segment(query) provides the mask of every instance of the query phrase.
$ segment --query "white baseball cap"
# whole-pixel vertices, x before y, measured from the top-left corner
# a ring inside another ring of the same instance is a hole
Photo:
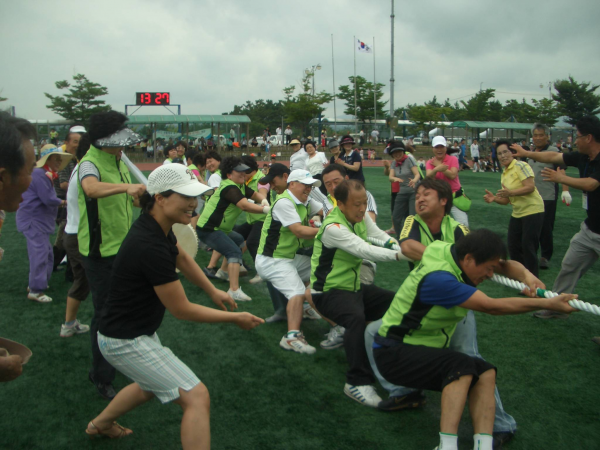
[[[301,169],[296,169],[291,172],[288,178],[288,184],[293,181],[299,182],[306,185],[311,185],[315,187],[320,187],[322,183],[320,180],[312,178],[311,172]]]
[[[181,164],[167,164],[159,167],[152,172],[148,178],[147,192],[151,195],[168,191],[170,190],[185,196],[194,197],[205,194],[210,195],[215,191],[212,188],[199,182],[193,172]]]
[[[447,147],[447,142],[444,136],[437,136],[433,138],[432,143],[432,147],[435,147],[439,145],[443,145],[443,146]]]

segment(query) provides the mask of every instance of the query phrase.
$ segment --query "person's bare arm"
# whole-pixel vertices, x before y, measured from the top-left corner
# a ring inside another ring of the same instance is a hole
[[[249,202],[246,198],[242,198],[236,205],[236,206],[244,211],[252,213],[259,214],[266,213],[265,211],[265,207],[261,205],[256,204]],[[268,208],[267,211],[268,213]]]
[[[539,162],[546,163],[550,163],[559,166],[564,164],[563,154],[559,152],[540,152],[528,151],[524,149],[524,148],[517,144],[510,145],[510,149],[516,151],[515,156],[523,158],[529,158]]]
[[[426,246],[419,242],[413,239],[407,239],[400,243],[400,247],[404,256],[414,261],[420,261],[425,250]]]
[[[525,266],[517,261],[511,260],[502,260],[499,267],[495,272],[510,279],[519,281],[525,284],[529,287],[529,295],[535,298],[538,288],[546,289],[545,284],[529,271],[525,267]]]
[[[336,163],[341,165],[347,169],[353,171],[358,172],[360,168],[360,162],[355,162],[352,164],[348,164],[344,162],[341,158],[336,159]]]
[[[453,167],[441,172],[447,177],[447,178],[452,180],[456,178],[458,175],[458,168],[454,167]]]
[[[388,176],[390,173],[390,168],[391,166],[390,161],[386,160],[383,161],[384,167],[384,175]]]
[[[88,176],[82,180],[81,185],[85,193],[88,197],[97,199],[99,198],[103,198],[118,194],[126,193],[135,199],[140,197],[144,193],[146,189],[143,184],[132,184],[120,183],[116,184],[101,182],[95,176]]]
[[[531,298],[527,297],[523,298],[518,297],[510,298],[501,298],[497,299],[489,297],[481,291],[477,290],[468,300],[459,305],[460,307],[492,315],[504,315],[519,314],[542,309],[548,309],[567,314],[578,311],[567,303],[578,296],[574,294],[563,294],[559,296],[548,299],[544,298]]]
[[[419,181],[420,179],[420,173],[417,166],[416,165],[411,167],[411,170],[414,176],[409,182],[409,187],[410,187],[414,188]]]
[[[484,195],[484,199],[486,203],[490,203],[495,202],[502,205],[508,205],[510,202],[509,197],[503,198],[498,197],[486,189],[486,191],[485,189],[486,195]]]
[[[541,173],[544,181],[550,181],[556,183],[563,183],[563,190],[565,190],[565,186],[569,186],[577,189],[589,192],[596,190],[600,186],[600,182],[598,180],[589,177],[585,178],[575,178],[567,176],[565,170],[558,168],[555,170],[548,168],[544,168]]]
[[[314,228],[302,225],[301,223],[295,223],[288,226],[289,230],[297,237],[301,239],[311,239],[315,237],[319,230],[318,228]]]
[[[213,323],[224,322],[234,323],[239,327],[243,329],[252,329],[265,321],[249,313],[238,313],[222,311],[189,302],[186,296],[181,282],[178,280],[166,284],[154,287],[156,294],[167,310],[177,319],[205,323]]]
[[[60,188],[66,191],[68,188],[69,182],[67,181],[63,182],[60,183]]]
[[[259,204],[264,200],[266,199],[266,193],[262,193],[261,191],[267,192],[266,191],[265,189],[260,189],[262,190],[255,191],[251,197],[252,200]]]

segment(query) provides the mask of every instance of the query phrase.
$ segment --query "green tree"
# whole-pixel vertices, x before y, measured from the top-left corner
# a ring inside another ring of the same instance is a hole
[[[435,102],[430,102],[423,105],[407,105],[406,109],[408,114],[409,119],[416,123],[417,130],[427,132],[439,126],[440,122],[444,122],[443,117],[451,113],[451,108],[442,106]],[[433,106],[437,104],[439,106]]]
[[[535,121],[541,123],[545,124],[551,127],[554,126],[561,114],[557,105],[554,101],[544,98],[540,100],[533,99],[532,101],[533,105],[536,109],[535,116]]]
[[[490,120],[491,113],[490,112],[490,103],[495,97],[495,89],[487,89],[478,92],[472,97],[466,101],[461,100],[461,102],[463,109],[464,120],[479,121],[483,121]]]
[[[279,124],[280,127],[284,114],[283,101],[278,101],[258,99],[255,102],[249,101],[242,105],[235,105],[233,109],[230,113],[232,115],[246,115],[250,118],[251,122],[249,126],[249,132],[250,136],[258,136],[262,135],[264,129],[268,127],[272,134]],[[245,127],[242,126],[241,133],[245,133]],[[224,132],[229,132],[229,129],[221,131]]]
[[[559,80],[554,83],[554,88],[558,93],[551,96],[557,103],[560,114],[567,117],[567,123],[574,126],[579,119],[588,115],[595,115],[600,113],[600,96],[594,93],[600,85],[592,85],[588,82],[577,83],[570,75],[569,78],[564,80]]]
[[[47,93],[44,94],[52,103],[46,107],[66,119],[86,123],[88,118],[95,113],[110,111],[112,107],[103,100],[97,98],[108,94],[107,88],[88,80],[86,76],[82,74],[78,74],[73,77],[75,85],[71,85],[67,80],[57,81],[55,84],[57,89],[70,91],[62,96],[53,96]]]
[[[506,101],[502,111],[503,121],[510,121],[513,117],[515,122],[524,123],[530,123],[536,121],[536,108],[528,103],[524,99],[520,102],[514,99]]]
[[[333,96],[325,91],[318,92],[313,96],[311,92],[311,77],[314,75],[310,74],[305,75],[302,81],[302,92],[294,96],[295,90],[295,86],[290,86],[283,89],[285,99],[282,104],[286,123],[291,123],[294,127],[298,127],[305,133],[309,133],[309,124],[312,119],[316,118],[325,111],[324,105],[333,101]]]
[[[368,81],[363,77],[357,75],[356,80],[356,116],[359,121],[363,122],[374,119],[375,115],[375,102],[376,106],[377,117],[383,119],[385,116],[384,107],[388,103],[381,100],[384,96],[382,89],[385,85],[381,83],[374,84]],[[354,77],[350,75],[349,79],[351,84],[338,87],[339,92],[337,97],[345,101],[346,108],[343,113],[354,116],[355,114],[355,105],[354,101],[355,95]]]

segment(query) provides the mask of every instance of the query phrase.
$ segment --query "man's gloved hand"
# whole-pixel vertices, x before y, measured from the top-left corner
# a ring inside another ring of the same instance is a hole
[[[563,191],[561,195],[562,202],[566,204],[569,207],[572,201],[572,197],[569,191]]]
[[[263,199],[261,202],[261,205],[264,206],[270,206],[268,201],[267,199]]]
[[[271,206],[263,206],[263,214],[268,214],[271,208],[269,207]]]
[[[391,238],[385,243],[384,248],[389,249],[393,249],[394,245],[399,245],[395,238]]]

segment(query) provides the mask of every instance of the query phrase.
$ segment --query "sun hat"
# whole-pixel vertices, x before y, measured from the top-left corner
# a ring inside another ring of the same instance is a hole
[[[75,125],[69,129],[69,133],[86,133],[86,130],[84,126],[79,125]]]
[[[165,192],[170,190],[189,197],[196,197],[204,194],[211,195],[214,191],[212,188],[199,182],[191,170],[180,164],[167,164],[161,166],[156,169],[149,175],[148,180],[147,190],[150,195]]]
[[[435,147],[439,145],[443,145],[443,146],[447,147],[447,142],[444,136],[437,136],[433,138],[432,143],[432,147]]]
[[[297,139],[293,139],[290,143],[290,145],[301,144],[301,142]]]
[[[322,183],[320,180],[312,178],[311,172],[301,169],[296,169],[290,173],[288,179],[288,183],[295,181],[307,185],[311,185],[315,187],[320,187]]]
[[[61,164],[58,170],[59,171],[63,170],[68,164],[73,155],[69,153],[63,151],[62,148],[59,148],[52,144],[47,144],[42,147],[40,151],[41,158],[36,162],[36,167],[41,168],[46,164],[47,160],[51,155],[56,154],[61,156]]]
[[[387,150],[388,154],[392,155],[394,152],[399,151],[406,151],[406,149],[404,145],[401,141],[394,141],[390,142],[388,147]]]
[[[355,144],[355,142],[352,136],[346,135],[340,140],[340,144],[342,145],[350,143],[351,144]]]
[[[13,355],[17,355],[21,356],[22,360],[22,364],[26,364],[32,355],[32,351],[28,348],[22,344],[4,338],[0,338],[0,357],[7,357]]]

